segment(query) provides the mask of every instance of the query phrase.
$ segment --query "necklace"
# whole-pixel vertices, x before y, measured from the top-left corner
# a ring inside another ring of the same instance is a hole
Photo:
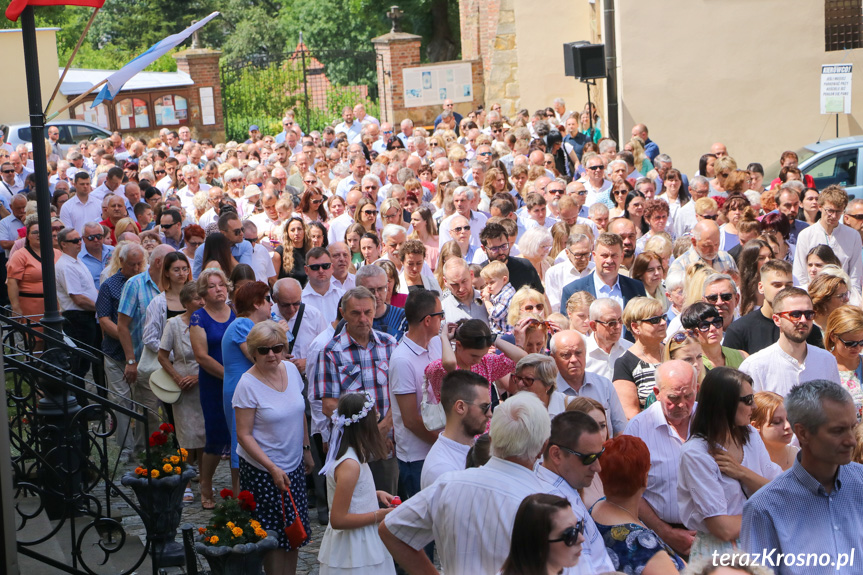
[[[637,515],[633,515],[629,510],[611,501],[606,498],[605,502],[614,506],[624,511],[631,517],[635,517],[636,521],[635,522],[643,526],[645,525],[639,520]]]
[[[284,392],[287,386],[287,382],[283,376],[285,373],[283,369],[278,369],[277,382],[273,384],[271,377],[256,366],[254,367],[260,375],[259,379],[266,385],[279,393]]]

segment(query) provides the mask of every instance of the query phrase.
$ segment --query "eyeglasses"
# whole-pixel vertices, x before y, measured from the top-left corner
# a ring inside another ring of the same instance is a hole
[[[320,199],[315,199],[317,200],[311,200],[310,203],[314,205],[319,205],[324,201]]]
[[[720,294],[713,294],[703,297],[708,303],[715,304],[719,301],[720,297],[723,302],[730,302],[733,298],[735,294],[728,292],[724,292]]]
[[[154,174],[165,174],[168,173],[164,170],[154,170]]]
[[[103,239],[104,235],[102,234],[91,234],[93,235],[89,235],[85,236],[86,240],[89,241],[98,241]]]
[[[243,234],[244,232],[241,226],[238,228],[233,230],[229,230],[229,232],[235,236],[239,236]]]
[[[510,246],[507,242],[498,246],[486,246],[485,249],[490,252],[495,253],[503,252],[508,250]]]
[[[477,154],[480,156],[487,157],[493,156],[492,155],[492,153],[490,152],[485,152]]]
[[[863,221],[863,214],[853,214],[845,213],[845,216],[848,217],[852,218],[858,221]]]
[[[78,244],[81,242],[81,238],[79,236],[79,238],[63,240],[64,241],[60,243],[69,243]]]
[[[605,450],[604,447],[599,453],[583,454],[575,451],[571,449],[561,445],[557,444],[553,444],[565,451],[579,458],[583,465],[588,466],[598,460]]]
[[[530,312],[535,310],[540,312],[544,311],[544,304],[542,303],[538,303],[532,305],[530,304],[523,306],[523,311],[525,311]]]
[[[777,312],[777,316],[783,317],[790,318],[795,321],[800,321],[803,317],[807,321],[811,321],[814,319],[815,311],[813,310],[792,310],[790,311]]]
[[[362,210],[362,213],[365,215],[376,215],[380,212],[377,210]]]
[[[652,325],[657,325],[664,322],[667,322],[667,314],[661,314],[663,315],[653,316],[639,321],[643,323],[648,323]]]
[[[263,356],[268,355],[270,351],[277,355],[283,352],[285,345],[283,344],[277,344],[273,346],[258,346],[256,349],[257,354]]]
[[[191,247],[196,248],[202,245],[203,245],[204,242],[201,241],[197,242],[187,241],[186,243],[191,246]]]
[[[460,226],[452,228],[451,231],[455,233],[460,233],[463,231],[470,231],[471,229],[470,225],[465,225],[467,226]]]
[[[304,183],[308,185],[314,185],[317,183],[316,180],[304,180]]]
[[[604,321],[599,320],[595,320],[596,323],[604,326],[612,330],[616,329],[624,323],[619,319],[616,320]]]
[[[837,339],[842,342],[843,345],[850,348],[858,348],[862,346],[863,346],[863,340],[857,341],[846,341],[843,339],[837,336]]]
[[[272,300],[270,295],[265,293],[264,298],[267,303],[272,303]]]
[[[688,332],[680,331],[672,335],[670,339],[673,343],[679,344],[683,343],[689,336]]]
[[[10,169],[8,170],[2,170],[2,173],[7,174],[9,174],[14,173],[14,169]]]
[[[718,330],[722,328],[724,323],[722,317],[718,317],[711,320],[705,320],[698,323],[697,328],[699,332],[705,333],[709,332],[710,328],[713,327]]]
[[[560,538],[552,539],[547,540],[550,543],[563,542],[568,547],[573,547],[578,543],[578,539],[584,530],[584,520],[578,521],[574,527],[569,527],[563,530]]]
[[[307,264],[309,268],[313,271],[318,271],[322,269],[325,270],[329,270],[331,266],[331,263],[322,263],[318,264]]]
[[[590,256],[590,252],[578,252],[580,253],[573,252],[568,250],[569,255],[576,259],[584,259],[589,257]]]
[[[527,377],[516,375],[512,375],[513,382],[517,384],[521,383],[525,387],[531,387],[538,378]]]
[[[831,297],[833,297],[840,300],[841,302],[846,303],[850,301],[850,293],[851,292],[847,291],[841,294],[835,294]]]
[[[744,404],[748,406],[752,406],[754,403],[754,394],[750,394],[748,395],[739,397],[739,401]]]

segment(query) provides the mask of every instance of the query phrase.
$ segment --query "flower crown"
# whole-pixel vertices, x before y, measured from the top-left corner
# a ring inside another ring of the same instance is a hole
[[[338,411],[334,412],[331,418],[334,426],[347,427],[354,423],[356,423],[367,416],[375,404],[369,395],[365,392],[366,401],[362,407],[361,411],[347,418],[343,415],[339,414]]]

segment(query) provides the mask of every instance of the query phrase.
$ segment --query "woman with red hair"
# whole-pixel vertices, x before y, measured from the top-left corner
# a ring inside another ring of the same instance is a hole
[[[646,575],[663,574],[681,570],[686,566],[681,558],[651,530],[638,519],[638,508],[647,484],[648,472],[650,468],[650,453],[648,447],[639,437],[621,435],[605,442],[601,468],[599,472],[606,496],[592,507],[590,512],[603,538],[609,555],[619,571]]]

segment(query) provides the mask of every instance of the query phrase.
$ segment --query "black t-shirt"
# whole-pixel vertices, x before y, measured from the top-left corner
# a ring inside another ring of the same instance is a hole
[[[725,334],[722,345],[729,348],[742,350],[751,355],[777,342],[780,334],[779,328],[771,319],[764,316],[759,308],[732,322]],[[813,325],[812,331],[806,342],[816,347],[823,348],[823,340],[821,332],[817,326]]]
[[[529,285],[540,293],[544,293],[544,287],[536,270],[531,262],[527,259],[516,257],[509,257],[506,264],[509,275],[509,280],[513,287],[517,290],[525,285]]]
[[[299,248],[293,248],[294,264],[291,272],[285,272],[283,263],[280,265],[278,271],[278,279],[289,277],[296,279],[300,282],[301,286],[304,288],[308,280],[308,277],[304,270],[305,264],[305,251]],[[280,256],[284,257],[284,246],[280,245],[275,250]]]

